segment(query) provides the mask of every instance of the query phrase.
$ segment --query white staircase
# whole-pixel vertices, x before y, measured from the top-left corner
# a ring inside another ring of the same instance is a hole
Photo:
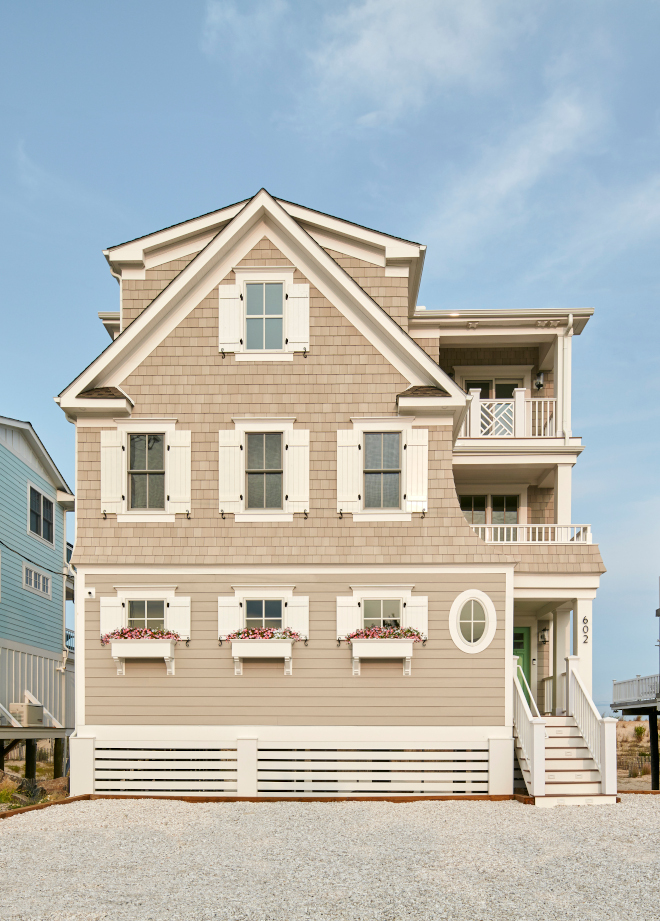
[[[577,657],[571,656],[567,658],[567,708],[570,715],[541,717],[516,656],[514,663],[514,732],[516,756],[527,793],[534,797],[535,805],[545,807],[561,805],[608,805],[616,803],[616,720],[601,718],[579,677],[577,670]]]

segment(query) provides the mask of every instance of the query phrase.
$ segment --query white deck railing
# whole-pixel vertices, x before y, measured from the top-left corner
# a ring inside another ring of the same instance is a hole
[[[660,676],[656,674],[647,676],[636,676],[636,678],[622,681],[613,681],[613,704],[632,701],[655,700],[660,694]]]
[[[591,525],[564,525],[550,524],[516,525],[472,524],[471,526],[478,536],[487,543],[509,543],[513,542],[524,543],[577,543],[592,544]]]
[[[554,699],[553,694],[554,677],[551,675],[542,679],[543,691],[543,712],[546,714],[553,714]]]
[[[601,774],[601,792],[609,795],[617,793],[616,719],[602,717],[597,709],[578,672],[579,656],[567,656],[566,661],[566,687],[565,692],[567,704],[566,709],[567,715],[574,718],[593,760]]]
[[[528,791],[531,796],[543,796],[545,792],[545,722],[540,716],[535,702],[518,661],[518,657],[514,655],[514,682],[513,715],[514,732],[519,742],[526,768],[529,772],[530,780],[528,786]],[[533,716],[525,695],[519,676],[522,676],[524,684],[529,694],[530,701],[537,716]]]
[[[460,437],[553,437],[557,435],[556,414],[556,400],[552,398],[548,399],[525,399],[525,392],[522,388],[515,391],[514,399],[498,400],[481,400],[479,389],[470,391],[472,400],[460,433]]]

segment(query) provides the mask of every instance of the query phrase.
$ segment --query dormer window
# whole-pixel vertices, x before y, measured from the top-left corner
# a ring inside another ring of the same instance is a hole
[[[247,350],[274,350],[281,351],[283,347],[284,287],[283,283],[247,283],[246,288],[246,324],[245,341]]]

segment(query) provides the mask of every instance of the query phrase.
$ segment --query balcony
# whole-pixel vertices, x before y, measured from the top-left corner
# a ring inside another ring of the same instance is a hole
[[[542,543],[565,544],[592,544],[591,525],[583,525],[533,524],[523,525],[470,524],[472,528],[479,537],[487,543],[516,543],[529,544]]]
[[[622,709],[625,705],[637,705],[641,707],[645,706],[654,705],[660,696],[660,676],[656,674],[647,676],[637,676],[633,679],[618,681],[613,681],[613,695],[612,710]]]
[[[490,437],[494,438],[511,437],[521,438],[554,437],[558,434],[556,398],[527,399],[523,387],[514,391],[514,399],[490,400],[482,400],[478,389],[469,391],[472,398],[459,438],[477,438]]]

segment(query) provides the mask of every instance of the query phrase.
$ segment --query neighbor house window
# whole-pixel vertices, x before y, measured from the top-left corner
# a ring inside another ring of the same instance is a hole
[[[281,509],[283,505],[283,466],[282,433],[246,433],[247,445],[246,472],[247,509]]]
[[[486,613],[482,604],[477,599],[471,599],[465,603],[461,609],[459,619],[459,628],[464,641],[469,644],[477,644],[482,638],[486,629]]]
[[[164,629],[164,610],[165,602],[162,600],[130,600],[128,603],[128,627],[131,629],[145,628],[155,630]]]
[[[129,439],[129,492],[131,509],[165,509],[165,479],[164,460],[165,434],[130,434]]]
[[[53,511],[54,507],[53,502],[36,489],[30,486],[29,493],[29,522],[30,532],[53,544],[53,536],[54,532],[53,521]]]
[[[468,522],[472,524],[486,524],[487,495],[460,495],[460,506]]]
[[[362,601],[363,611],[363,628],[368,629],[375,627],[401,627],[401,601],[398,599],[385,599],[383,600],[365,599]]]
[[[247,629],[268,628],[273,628],[277,629],[282,627],[282,600],[254,600],[250,599],[245,601],[246,610],[245,613],[245,625]]]
[[[364,508],[400,508],[401,454],[400,445],[401,437],[400,433],[364,433]]]
[[[283,340],[284,287],[282,283],[246,283],[246,350],[283,350]]]
[[[23,584],[26,589],[34,593],[50,598],[51,596],[51,581],[50,576],[26,564],[23,564]]]

